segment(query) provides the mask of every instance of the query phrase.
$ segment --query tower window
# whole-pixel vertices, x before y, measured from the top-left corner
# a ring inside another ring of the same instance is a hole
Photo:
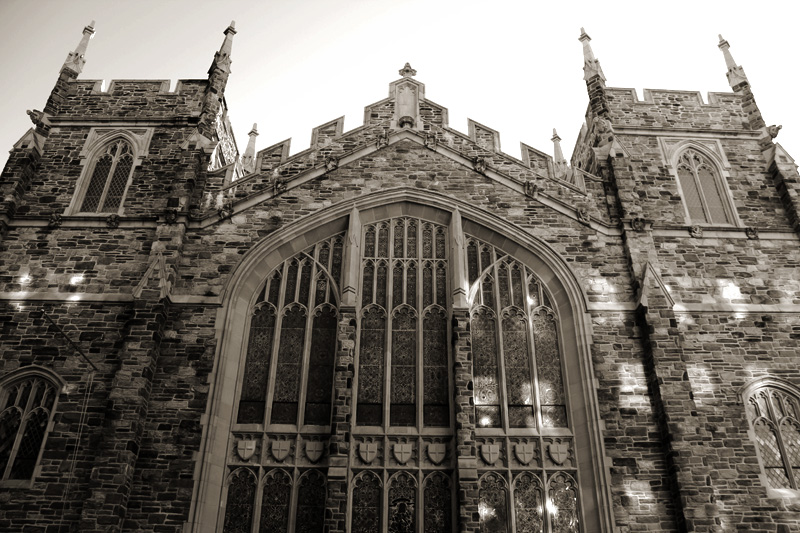
[[[705,156],[696,150],[688,149],[680,156],[677,163],[677,173],[682,194],[687,213],[692,223],[719,224],[734,224],[733,208],[721,177],[715,165]]]
[[[130,178],[134,160],[131,145],[125,141],[120,139],[107,144],[94,160],[90,179],[85,191],[80,208],[80,212],[111,213],[116,213],[121,206]]]

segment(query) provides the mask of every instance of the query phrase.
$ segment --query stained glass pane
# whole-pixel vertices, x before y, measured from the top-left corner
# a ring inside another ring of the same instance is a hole
[[[470,285],[476,281],[480,273],[480,270],[478,262],[478,253],[477,244],[473,241],[469,241],[467,249],[467,261],[469,281]]]
[[[10,455],[21,423],[21,411],[14,406],[0,413],[0,479],[4,479],[4,473],[10,459]]]
[[[402,220],[399,220],[395,222],[393,230],[394,243],[393,248],[393,257],[398,258],[405,258],[404,249],[404,242],[405,238],[404,233],[404,228]]]
[[[393,287],[392,308],[396,307],[402,303],[403,299],[403,267],[401,262],[396,262],[393,268]]]
[[[417,271],[415,262],[409,262],[407,266],[406,277],[406,303],[416,309],[417,283]]]
[[[485,275],[482,279],[480,283],[481,287],[482,299],[482,304],[492,309],[496,308],[495,307],[494,288],[494,281],[490,275]]]
[[[337,318],[335,310],[329,306],[316,311],[313,321],[306,399],[304,418],[305,424],[320,425],[329,425],[331,414],[331,402],[335,353],[337,344],[336,334],[337,330]]]
[[[403,307],[393,315],[392,326],[392,359],[390,424],[394,426],[412,426],[416,424],[416,367],[417,323],[416,314],[407,307]]]
[[[129,153],[119,157],[106,193],[102,212],[116,212],[120,205],[129,177],[133,162],[133,158]]]
[[[502,310],[511,304],[511,296],[509,286],[509,277],[507,267],[505,264],[500,264],[497,269],[498,275],[498,289],[500,297],[500,304]]]
[[[314,285],[315,289],[314,308],[328,301],[327,294],[327,290],[328,284],[326,276],[324,274],[320,274],[317,278]]]
[[[446,475],[439,473],[434,473],[429,475],[426,481],[424,489],[424,533],[439,533],[452,531],[452,497],[450,481]]]
[[[688,155],[684,154],[681,158],[681,163],[678,167],[678,176],[683,196],[691,221],[696,222],[707,222],[700,198],[700,194],[695,181],[693,169],[691,164],[688,160]]]
[[[423,416],[425,426],[442,427],[449,427],[449,406],[447,337],[446,320],[446,313],[441,309],[431,309],[425,316],[423,322],[423,333],[424,395]]]
[[[716,175],[707,164],[704,164],[697,169],[698,179],[709,211],[709,215],[712,223],[729,223],[730,221],[725,209],[719,187],[718,180]]]
[[[381,425],[383,421],[383,412],[384,370],[385,328],[386,322],[385,315],[381,309],[372,307],[366,310],[363,315],[361,323],[358,376],[358,398],[357,425]]]
[[[352,533],[373,533],[380,531],[381,501],[381,488],[379,480],[374,474],[368,473],[356,479],[353,490],[352,507]]]
[[[503,330],[503,349],[506,379],[506,390],[508,407],[509,427],[535,427],[535,414],[533,410],[533,384],[531,376],[526,323],[525,316],[520,312],[511,312],[506,313],[502,322]]]
[[[446,295],[447,286],[446,277],[446,269],[444,263],[441,262],[437,264],[436,271],[436,303],[441,306],[445,307],[447,306]]]
[[[289,507],[291,494],[291,480],[285,472],[279,470],[269,473],[262,488],[262,496],[259,526],[259,533],[284,533],[288,532]]]
[[[519,308],[524,310],[524,293],[522,279],[522,270],[518,265],[514,265],[511,270],[511,278],[513,298],[513,304]]]
[[[539,289],[540,289],[539,285],[535,279],[531,278],[528,285],[528,309],[531,310],[537,307],[542,303],[539,296],[540,292]]]
[[[433,269],[430,262],[425,262],[423,269],[423,309],[424,309],[433,303]]]
[[[297,260],[292,260],[289,265],[286,282],[286,290],[284,300],[284,305],[294,302],[296,297],[297,280],[299,267]]]
[[[369,226],[365,232],[364,255],[366,257],[375,257],[375,252],[376,248],[375,246],[376,234],[374,226]]]
[[[379,262],[377,269],[376,298],[376,303],[385,309],[387,308],[387,266],[385,262]]]
[[[243,382],[238,414],[237,422],[241,424],[256,423],[263,423],[264,419],[268,377],[270,366],[276,316],[275,310],[269,305],[263,305],[255,311],[251,322]]]
[[[317,260],[325,269],[330,269],[329,261],[330,257],[330,247],[328,243],[322,243],[318,249],[318,256]]]
[[[517,477],[514,494],[514,500],[516,515],[516,529],[517,533],[542,533],[544,526],[544,516],[543,493],[541,482],[537,476],[529,472],[525,472]]]
[[[307,260],[303,262],[302,268],[298,300],[301,304],[307,307],[309,299],[309,294],[311,283],[312,262]]]
[[[481,246],[480,257],[481,262],[480,267],[481,272],[487,268],[492,265],[492,258],[490,249],[486,246]]]
[[[543,427],[567,427],[566,409],[562,374],[555,323],[555,319],[551,312],[544,309],[540,309],[532,315],[537,370],[539,385],[539,397],[542,411]]]
[[[282,320],[278,353],[275,384],[272,408],[271,423],[276,424],[297,424],[297,406],[299,391],[300,370],[303,353],[306,322],[306,310],[299,306],[293,306],[287,310]]]
[[[43,409],[37,409],[29,414],[23,422],[24,428],[22,438],[9,474],[9,479],[29,479],[33,474],[44,437],[49,418],[49,412]]]
[[[275,306],[277,306],[280,292],[281,282],[281,273],[279,268],[273,275],[269,283],[269,287],[267,301],[271,303]]]
[[[341,284],[341,271],[342,267],[343,245],[341,237],[334,240],[334,245],[330,271],[332,279],[339,285]]]
[[[568,475],[564,473],[557,473],[551,477],[548,489],[548,496],[550,504],[549,510],[550,514],[552,533],[577,533],[581,530],[579,529],[578,508],[578,493],[575,481]]]
[[[433,233],[431,225],[425,224],[423,231],[422,249],[424,258],[433,258]]]
[[[96,212],[99,205],[102,193],[112,166],[113,160],[111,154],[105,154],[98,159],[93,170],[93,173],[85,194],[81,209],[82,212]]]
[[[300,479],[298,495],[296,524],[295,533],[322,533],[324,526],[326,492],[324,475],[317,471],[312,469]]]
[[[410,258],[417,258],[417,224],[413,219],[408,221],[407,235],[406,256]]]
[[[387,224],[380,224],[378,231],[378,257],[384,258],[388,257],[388,247],[389,233]]]
[[[473,313],[471,321],[471,333],[474,362],[474,388],[476,411],[479,427],[500,427],[499,404],[499,378],[497,356],[497,346],[495,324],[495,319],[489,310],[485,308],[480,308]]]
[[[435,235],[436,243],[436,258],[441,259],[445,258],[446,251],[446,247],[444,229],[438,228]]]
[[[366,307],[373,302],[373,290],[374,270],[374,266],[371,261],[364,262],[363,271],[362,298],[362,307]]]
[[[256,488],[255,476],[246,469],[240,469],[233,473],[230,482],[228,489],[224,527],[223,528],[224,533],[250,533],[253,516],[253,511]]]
[[[416,485],[413,477],[406,473],[400,473],[391,480],[389,492],[389,533],[413,533],[416,529],[415,525],[416,495]]]
[[[493,473],[489,473],[483,477],[480,483],[479,498],[479,509],[480,529],[481,533],[505,533],[509,532],[507,501],[507,492],[505,484],[500,476]]]
[[[800,427],[797,422],[790,420],[784,420],[781,425],[781,434],[785,449],[788,456],[788,465],[792,467],[800,467]]]

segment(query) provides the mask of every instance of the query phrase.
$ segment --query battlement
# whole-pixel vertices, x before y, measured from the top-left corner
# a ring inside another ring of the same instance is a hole
[[[185,80],[176,80],[174,90],[170,90],[172,84],[172,80],[130,79],[112,80],[108,83],[104,80],[70,80],[70,88],[80,95],[88,94],[122,96],[134,93],[138,95],[164,95],[193,94],[205,88],[207,81],[203,79]]]
[[[641,100],[634,88],[616,88],[610,87],[605,90],[612,122],[616,125],[623,125],[632,127],[701,128],[720,130],[747,130],[740,117],[744,115],[741,97],[735,93],[709,92],[705,101],[700,91],[665,90],[661,89],[643,89]]]

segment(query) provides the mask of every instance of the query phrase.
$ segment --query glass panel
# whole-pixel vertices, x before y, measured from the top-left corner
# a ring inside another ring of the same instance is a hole
[[[330,300],[327,297],[327,290],[328,284],[326,276],[323,273],[317,276],[315,284],[315,289],[314,308]]]
[[[375,243],[376,235],[374,226],[369,226],[365,232],[364,257],[375,257]]]
[[[232,474],[228,489],[225,520],[223,529],[224,533],[250,533],[253,515],[253,510],[256,488],[256,483],[254,475],[249,471],[245,469],[240,469]]]
[[[436,303],[443,307],[447,307],[446,294],[447,287],[446,278],[446,270],[444,262],[438,262],[436,269]]]
[[[373,290],[374,266],[371,261],[364,262],[363,271],[362,298],[362,307],[366,307],[373,302]]]
[[[552,531],[554,533],[578,533],[579,529],[577,491],[576,483],[568,474],[558,472],[550,480],[548,493]]]
[[[514,305],[521,309],[525,309],[524,302],[524,293],[522,279],[522,269],[516,263],[511,270],[511,278],[513,298],[513,305]]]
[[[507,310],[502,321],[503,331],[503,346],[506,380],[506,388],[509,422],[510,427],[536,427],[532,397],[533,391],[526,322],[525,316],[519,311]]]
[[[272,424],[297,424],[297,401],[298,403],[300,371],[303,354],[306,320],[306,310],[299,306],[292,306],[286,311],[281,324],[280,340],[277,358],[277,366],[271,420]]]
[[[480,529],[481,533],[505,533],[509,532],[508,525],[507,493],[504,481],[498,474],[490,473],[484,476],[480,483],[479,498],[479,509]]]
[[[85,194],[81,208],[81,212],[95,212],[98,208],[103,190],[105,186],[108,175],[110,172],[113,160],[112,156],[107,153],[98,159],[93,170],[93,173]]]
[[[109,185],[107,190],[102,212],[116,212],[120,206],[125,190],[133,163],[133,159],[130,154],[126,154],[119,158]],[[128,145],[123,145],[126,149]]]
[[[381,425],[383,420],[384,363],[385,329],[386,320],[384,312],[378,308],[373,307],[365,310],[361,323],[358,376],[358,398],[357,425]]]
[[[318,471],[312,470],[303,476],[299,483],[296,526],[295,533],[322,533],[324,526],[326,492],[325,485],[325,476]]]
[[[416,309],[417,295],[417,271],[415,262],[409,262],[407,266],[406,277],[406,303]]]
[[[698,178],[709,212],[709,216],[712,223],[729,223],[730,221],[725,209],[719,187],[719,183],[716,174],[705,163],[697,169]]]
[[[376,298],[376,303],[385,309],[387,308],[387,266],[385,262],[379,262],[377,269]]]
[[[299,266],[297,260],[292,260],[289,265],[288,270],[286,284],[286,290],[284,298],[284,306],[295,301],[297,281]]]
[[[308,307],[310,286],[311,286],[311,278],[312,264],[310,260],[308,260],[303,262],[301,276],[298,300],[304,306]]]
[[[494,281],[490,275],[485,275],[482,279],[480,283],[481,287],[482,298],[481,303],[489,308],[493,309],[495,308],[494,289]]]
[[[449,406],[448,365],[446,315],[443,309],[432,309],[424,316],[423,328],[424,400],[423,411],[424,425],[435,427],[449,427]]]
[[[444,230],[440,226],[436,231],[435,235],[435,239],[436,259],[444,259],[446,254],[446,247]]]
[[[423,269],[423,310],[433,303],[433,270],[431,262],[425,262]]]
[[[259,533],[284,533],[288,532],[289,507],[291,494],[291,480],[285,472],[279,470],[268,473],[263,487],[259,525]]]
[[[480,272],[478,261],[478,257],[477,244],[473,241],[469,241],[467,248],[467,261],[469,281],[470,285],[476,281]]]
[[[352,533],[374,533],[380,530],[380,515],[381,487],[378,479],[373,473],[367,473],[356,479],[353,490],[352,519]]]
[[[392,322],[391,391],[390,424],[394,426],[414,426],[416,422],[416,369],[417,321],[416,314],[409,307],[402,307],[394,314]]]
[[[406,473],[400,473],[392,479],[389,494],[389,532],[394,533],[413,533],[416,529],[415,525],[416,493],[416,484],[413,477]]]
[[[255,311],[251,322],[243,382],[238,414],[237,422],[241,424],[256,423],[263,423],[264,419],[268,377],[270,366],[276,316],[275,310],[269,305],[263,305]]]
[[[514,493],[514,500],[516,515],[516,529],[517,533],[542,533],[544,526],[544,516],[543,493],[541,482],[537,476],[529,472],[525,472],[517,477]]]
[[[388,256],[388,247],[389,233],[387,224],[380,224],[378,232],[378,257],[387,258]]]
[[[281,281],[281,273],[279,268],[273,275],[269,285],[268,296],[267,301],[271,303],[275,306],[277,306],[280,293]]]
[[[563,382],[554,315],[546,309],[540,309],[532,315],[534,334],[534,339],[539,386],[539,396],[542,412],[543,427],[567,427],[567,421]]]
[[[694,177],[693,166],[689,160],[689,154],[684,154],[681,158],[678,168],[678,175],[684,199],[690,218],[692,222],[707,222],[703,209],[696,183]]]
[[[393,257],[397,258],[401,258],[405,257],[404,250],[404,239],[405,241],[403,221],[398,219],[395,223],[393,230],[394,243],[393,248]]]
[[[498,287],[500,298],[500,308],[503,309],[507,307],[511,304],[511,296],[509,288],[509,277],[507,267],[505,264],[500,264],[497,269],[498,273]]]
[[[392,308],[394,308],[401,304],[403,300],[403,266],[401,262],[396,262],[393,268],[393,297]]]
[[[423,234],[422,249],[424,258],[433,258],[433,232],[432,228],[430,224],[425,224],[423,230]]]
[[[27,419],[23,422],[24,426],[24,431],[9,474],[9,479],[29,479],[33,474],[42,444],[49,419],[49,413],[43,409],[37,409],[27,416]]]
[[[409,220],[408,223],[407,233],[407,237],[406,256],[410,258],[417,258],[417,225],[415,220]]]
[[[14,406],[0,413],[0,479],[3,479],[5,471],[9,461],[14,442],[18,433],[21,421],[21,411]]]
[[[452,499],[450,482],[447,476],[441,473],[433,473],[428,476],[424,490],[424,533],[439,533],[452,531]]]
[[[315,425],[329,425],[331,416],[331,403],[333,379],[334,362],[337,343],[337,316],[335,310],[329,306],[316,311],[313,321],[311,345],[309,364],[304,423]]]
[[[340,287],[341,283],[341,275],[343,251],[343,244],[341,238],[337,237],[334,241],[334,245],[331,269],[330,272],[332,278]]]
[[[474,389],[477,420],[479,427],[500,427],[499,398],[499,378],[497,356],[497,345],[494,315],[487,308],[480,308],[473,313],[471,321],[471,329],[472,345],[475,368],[474,375]]]

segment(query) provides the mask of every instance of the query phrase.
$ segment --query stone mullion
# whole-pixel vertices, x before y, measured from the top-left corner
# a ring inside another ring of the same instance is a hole
[[[458,502],[459,507],[458,514],[459,531],[463,533],[479,531],[478,510],[479,498],[475,430],[475,418],[473,384],[473,361],[469,325],[469,311],[465,309],[454,309],[452,316],[452,345],[454,360],[454,400],[456,439],[456,450],[457,468],[456,475]]]
[[[332,409],[332,421],[329,451],[329,464],[327,484],[325,531],[332,532],[346,532],[348,500],[348,474],[350,450],[350,438],[353,420],[352,387],[354,372],[354,357],[357,319],[355,307],[343,306],[339,308],[339,319],[337,333],[337,348],[334,375],[334,393]]]

